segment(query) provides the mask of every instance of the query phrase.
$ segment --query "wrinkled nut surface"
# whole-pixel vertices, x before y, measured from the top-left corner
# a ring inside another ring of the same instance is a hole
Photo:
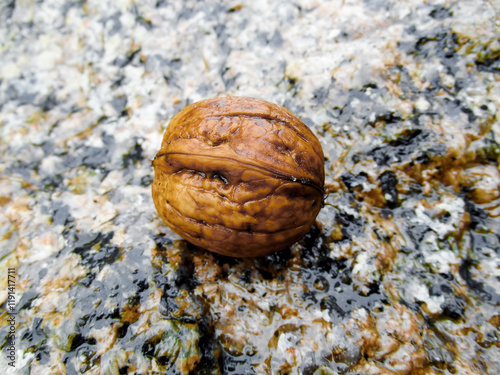
[[[220,254],[238,257],[252,257],[265,255],[284,248],[301,239],[312,225],[321,207],[324,193],[324,157],[320,143],[311,130],[294,115],[283,107],[262,100],[242,97],[228,97],[204,100],[188,106],[173,117],[166,130],[161,147],[153,162],[155,174],[152,186],[152,196],[159,215],[172,230],[193,244]]]

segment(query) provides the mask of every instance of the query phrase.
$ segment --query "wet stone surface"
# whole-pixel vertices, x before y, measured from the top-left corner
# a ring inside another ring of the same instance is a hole
[[[0,343],[0,366],[8,374],[365,374],[500,374],[500,129],[498,118],[500,103],[499,5],[493,1],[308,1],[289,2],[241,1],[44,1],[0,3]],[[320,139],[324,151],[328,194],[314,226],[300,242],[268,257],[243,260],[216,255],[185,242],[159,220],[151,198],[152,162],[169,119],[187,104],[218,95],[254,96],[285,106],[304,121]],[[9,367],[5,352],[8,329],[6,269],[16,269],[16,364]]]

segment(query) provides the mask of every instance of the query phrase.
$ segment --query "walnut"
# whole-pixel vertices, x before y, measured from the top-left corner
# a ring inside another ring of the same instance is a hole
[[[258,99],[242,97],[227,97],[204,100],[188,106],[173,117],[166,130],[161,147],[153,161],[155,175],[152,187],[152,196],[159,215],[171,229],[193,244],[220,254],[238,257],[250,257],[261,256],[284,248],[301,239],[312,225],[321,207],[324,194],[324,157],[320,142],[308,127],[284,107]]]

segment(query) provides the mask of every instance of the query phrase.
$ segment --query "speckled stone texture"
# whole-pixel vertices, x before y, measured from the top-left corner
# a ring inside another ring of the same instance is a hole
[[[120,1],[2,0],[0,6],[0,368],[8,374],[362,374],[500,374],[500,174],[499,170],[500,50],[500,4],[495,0],[396,0],[198,1],[190,0]],[[328,195],[312,229],[297,244],[267,257],[247,260],[218,256],[190,245],[170,231],[158,217],[151,198],[152,160],[168,121],[186,105],[202,99],[229,95],[258,97],[287,107],[305,122],[318,137],[324,150]],[[9,330],[7,268],[16,269],[15,368],[6,356]]]

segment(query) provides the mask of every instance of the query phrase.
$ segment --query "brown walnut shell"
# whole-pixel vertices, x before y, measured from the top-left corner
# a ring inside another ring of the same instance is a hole
[[[284,107],[258,99],[242,97],[225,97],[205,100],[189,105],[173,117],[166,130],[161,147],[153,161],[155,175],[152,187],[152,196],[159,215],[172,230],[193,244],[220,254],[238,257],[252,257],[265,255],[284,248],[301,239],[312,225],[321,207],[324,193],[324,157],[320,142],[308,127]]]

